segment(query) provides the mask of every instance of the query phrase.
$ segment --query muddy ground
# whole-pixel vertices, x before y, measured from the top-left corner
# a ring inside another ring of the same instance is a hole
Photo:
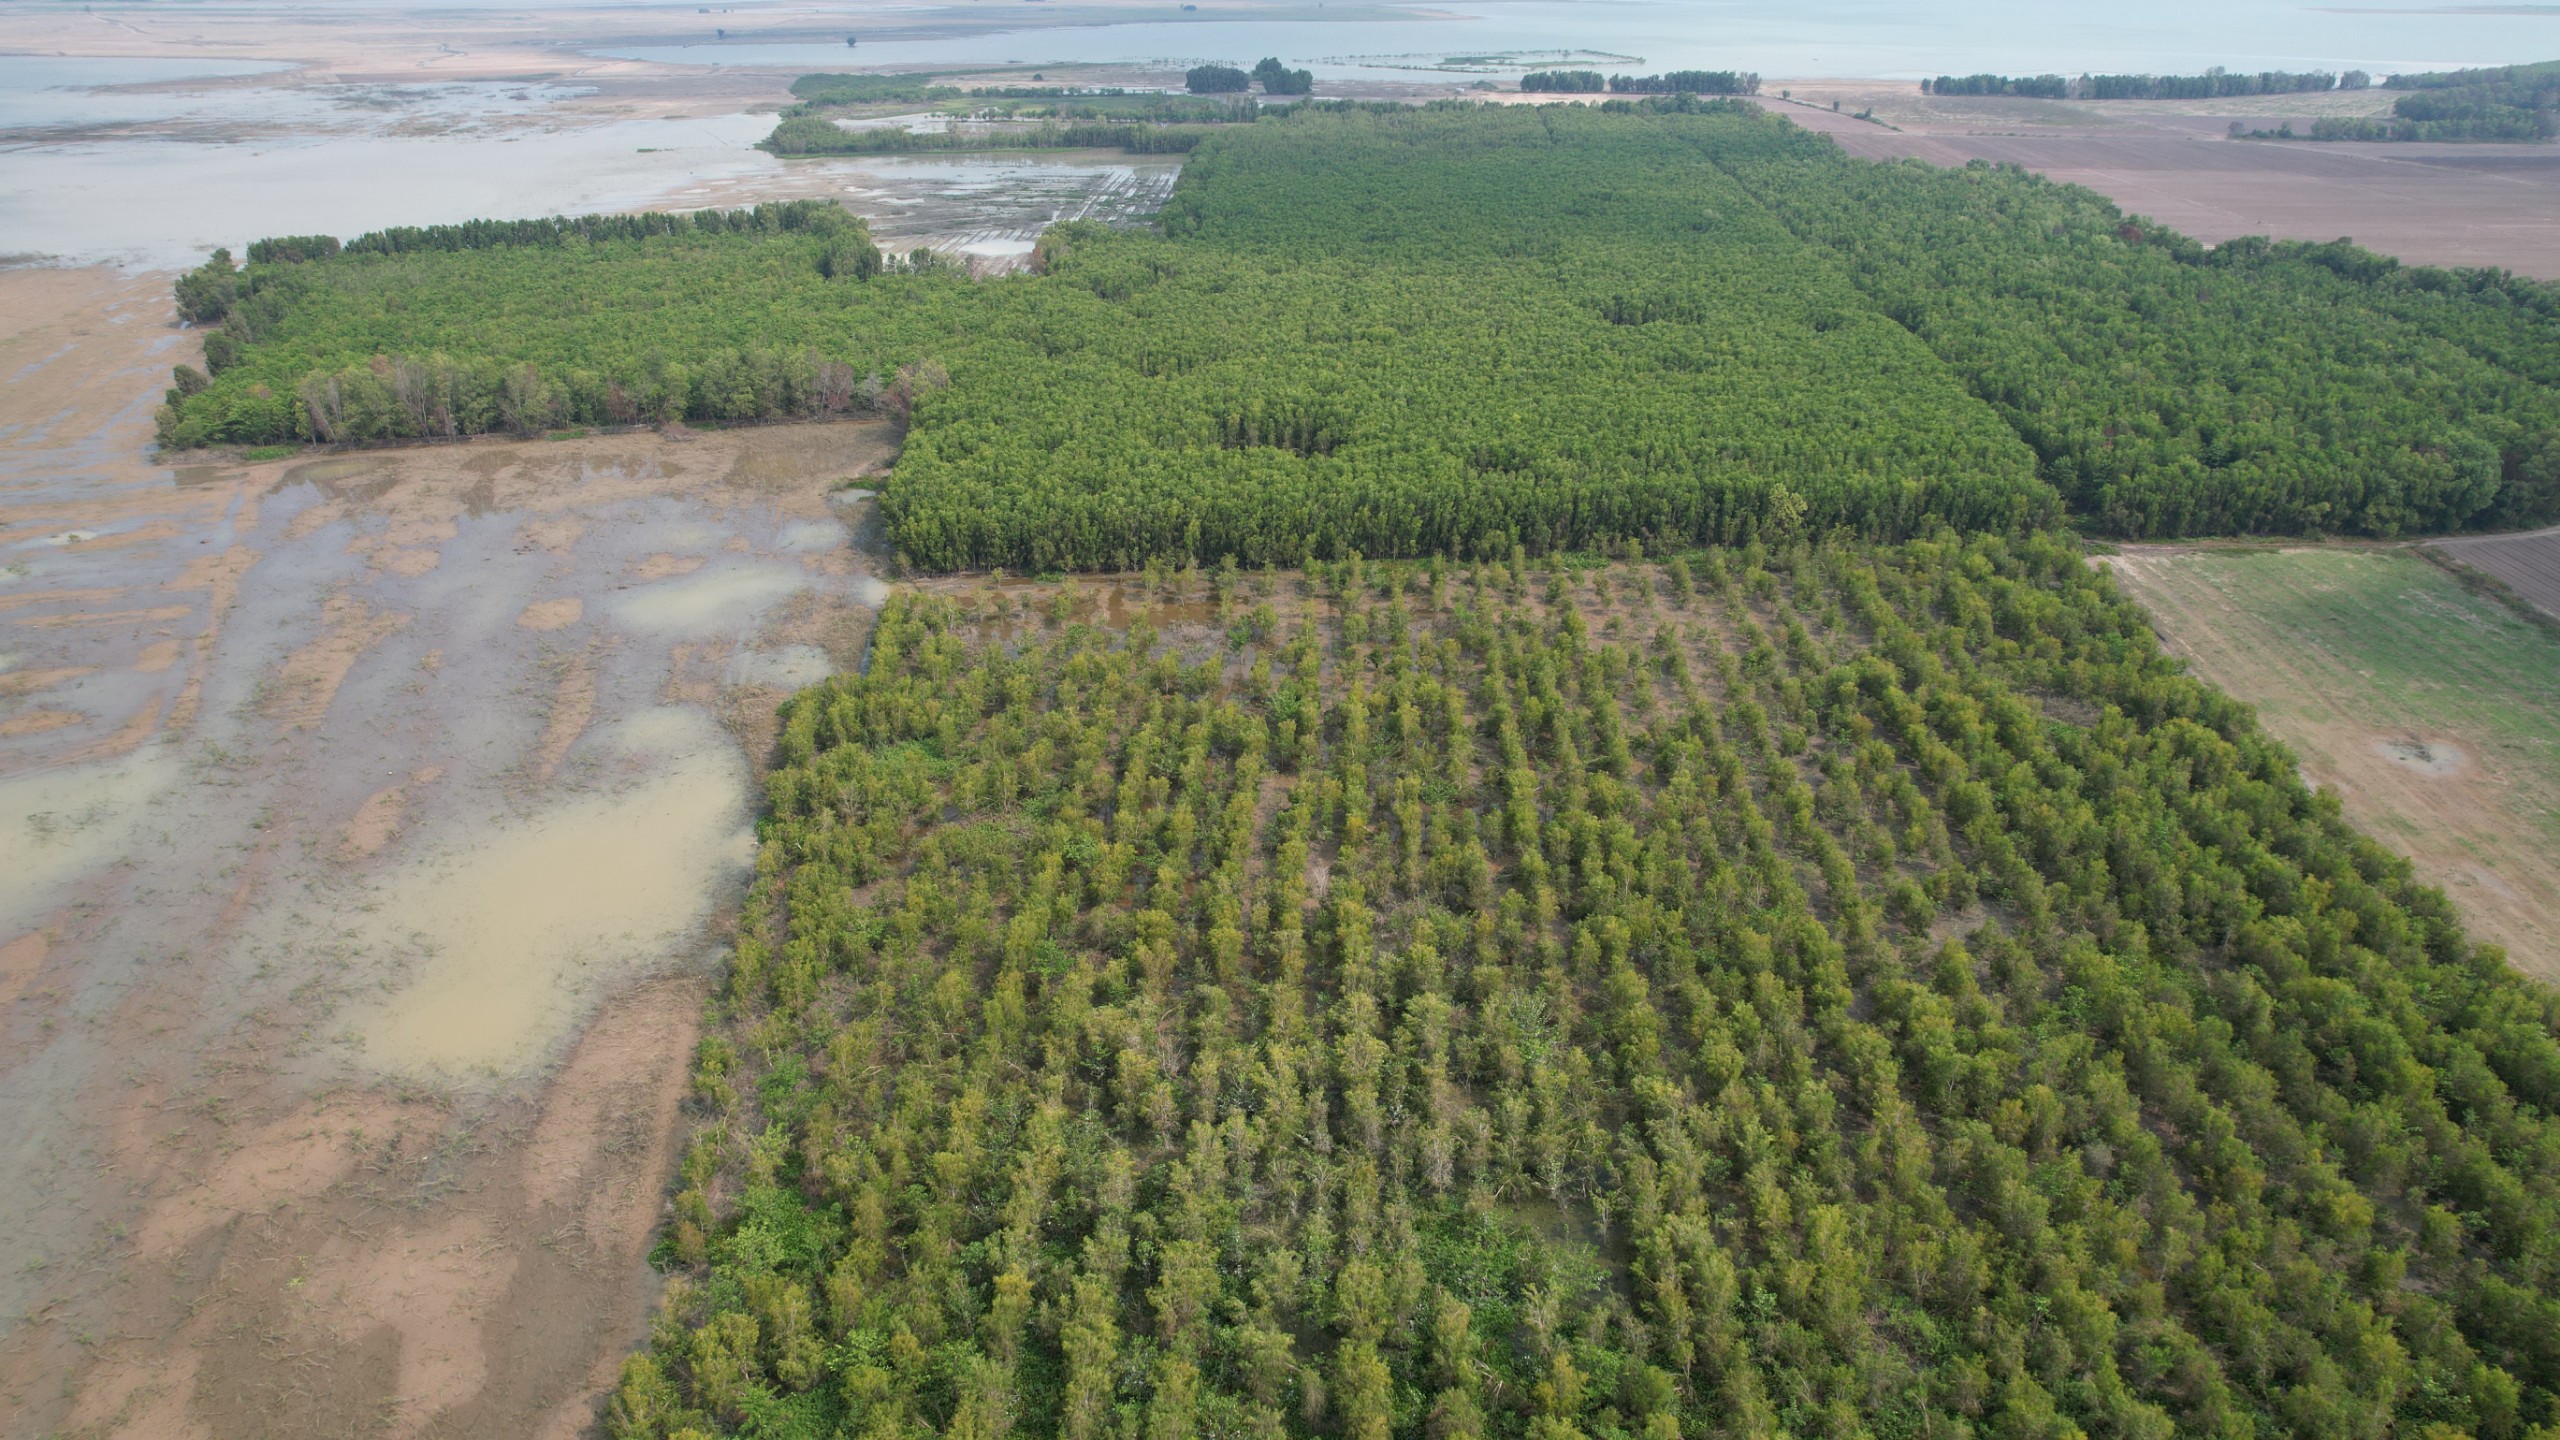
[[[170,324],[166,277],[27,268],[0,277],[0,701],[0,1189],[0,1433],[152,1436],[576,1434],[656,1293],[643,1253],[661,1208],[704,985],[752,854],[752,788],[781,697],[857,658],[879,590],[855,542],[866,503],[842,487],[890,458],[889,428],[861,422],[663,436],[647,432],[166,467],[145,455],[156,392],[193,339]]]

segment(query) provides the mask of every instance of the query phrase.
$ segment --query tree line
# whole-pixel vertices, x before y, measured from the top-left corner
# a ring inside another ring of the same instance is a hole
[[[1519,89],[1531,93],[1600,93],[1608,87],[1602,72],[1585,69],[1534,71],[1523,74]]]
[[[2560,405],[2545,350],[2551,287],[2498,274],[2402,266],[2350,246],[2277,245],[2249,239],[2213,248],[2133,218],[2093,192],[1979,162],[1960,169],[1851,161],[1823,137],[1768,126],[1728,137],[1716,158],[1797,234],[1840,255],[1863,294],[1927,343],[2038,452],[2040,473],[2098,528],[2121,534],[2320,532],[2387,536],[2464,527],[2526,524],[2560,514]]]
[[[786,111],[786,115],[861,104],[890,103],[918,104],[957,98],[963,93],[958,87],[935,83],[940,77],[931,72],[899,73],[820,73],[803,75],[794,80],[789,90],[801,105],[794,111]]]
[[[1617,94],[1677,94],[1734,96],[1757,95],[1761,78],[1754,72],[1682,70],[1646,76],[1611,75],[1607,89]]]
[[[802,116],[783,120],[759,146],[781,156],[849,155],[1038,149],[1116,149],[1135,154],[1188,154],[1211,130],[1197,120],[1183,122],[1081,120],[1020,126],[978,127],[949,126],[938,130],[915,130],[893,125],[848,129],[823,116]]]
[[[2395,99],[2391,118],[2325,117],[2315,120],[2305,138],[2326,141],[2475,141],[2529,142],[2549,139],[2560,132],[2560,62],[2391,76],[2385,88],[2410,92]]]
[[[1624,96],[1597,107],[1372,106],[1312,101],[1201,138],[1154,234],[1066,225],[1043,240],[1035,274],[976,287],[897,265],[833,208],[384,231],[335,256],[211,267],[180,280],[180,304],[213,319],[208,370],[179,375],[162,418],[165,444],[348,441],[675,418],[701,423],[863,409],[849,397],[929,361],[951,379],[913,404],[904,455],[882,494],[893,543],[923,569],[1124,569],[1158,555],[1293,564],[1310,556],[1539,553],[1622,541],[1747,542],[1782,493],[1807,507],[1807,523],[1889,539],[1934,521],[2005,531],[2071,514],[2095,530],[2137,536],[2248,532],[2404,535],[2560,516],[2560,346],[2553,287],[2494,272],[2402,267],[2351,246],[2198,245],[2082,191],[2011,170],[1868,163],[1732,99]]]
[[[1158,572],[1133,610],[1170,598],[1212,616],[1210,640],[1095,628],[1071,587],[894,597],[867,668],[787,705],[757,874],[692,1085],[699,1118],[658,1258],[672,1278],[606,1419],[615,1437],[1204,1436],[1585,1440],[1723,1436],[2533,1436],[2560,1413],[2560,1003],[2463,935],[2445,898],[2344,822],[2241,706],[2192,681],[2074,545],[1934,535],[1897,547],[1787,542],[1602,567],[1338,563],[1298,576]]]
[[[2372,83],[2367,71],[2235,73],[2216,67],[2195,75],[2106,74],[2011,76],[1986,73],[1963,76],[1944,75],[1920,82],[1921,93],[1948,96],[2021,96],[2062,99],[2112,100],[2199,99],[2326,92],[2335,89],[2364,89]]]

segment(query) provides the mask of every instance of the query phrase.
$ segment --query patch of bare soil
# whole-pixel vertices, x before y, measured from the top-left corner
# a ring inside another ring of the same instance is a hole
[[[639,1338],[655,1287],[645,1261],[677,1143],[679,1107],[702,1000],[696,982],[677,978],[631,994],[597,1019],[542,1094],[483,1108],[361,1091],[313,1097],[266,1124],[241,1126],[196,1182],[175,1186],[143,1211],[131,1284],[183,1318],[145,1345],[109,1344],[82,1375],[67,1425],[75,1433],[204,1436],[379,1433],[407,1436],[528,1434],[565,1416],[586,1428],[595,1373]]]
[[[0,1434],[160,1437],[581,1434],[657,1290],[643,1259],[668,1177],[704,982],[744,876],[752,778],[781,696],[856,659],[879,595],[835,486],[892,458],[886,426],[853,424],[471,444],[269,461],[148,454],[150,410],[193,337],[169,324],[168,277],[19,269],[0,272],[0,597],[0,962]],[[699,557],[685,572],[652,572],[653,555]]]
[[[2471,537],[2433,542],[2431,548],[2466,567],[2489,576],[2554,620],[2560,622],[2560,526],[2523,534]]]
[[[2383,92],[2187,102],[2064,103],[2038,100],[1921,97],[1914,86],[1852,81],[1788,81],[1800,103],[1763,102],[1795,123],[1829,134],[1851,155],[1959,166],[1974,160],[2017,164],[2060,182],[2085,185],[2125,208],[2212,244],[2249,233],[2315,242],[2348,236],[2367,248],[2417,264],[2502,267],[2540,278],[2560,278],[2560,145],[2475,145],[2250,141],[2225,138],[2232,122],[2256,130],[2293,120],[2299,127],[2319,114],[2389,104]],[[1863,108],[1895,127],[1854,118]]]
[[[330,595],[323,603],[322,614],[326,629],[318,637],[288,654],[276,668],[266,707],[281,725],[295,729],[315,728],[328,712],[342,683],[359,658],[406,623],[408,617],[376,611],[361,599],[341,591]]]
[[[2545,840],[2543,758],[2518,751],[2427,694],[2403,694],[2375,684],[2371,675],[2259,619],[2239,597],[2220,592],[2178,561],[2189,552],[2172,547],[2128,547],[2103,562],[2148,610],[2166,648],[2187,661],[2201,678],[2258,708],[2261,723],[2298,755],[2305,779],[2338,795],[2349,819],[2409,859],[2422,879],[2447,889],[2475,936],[2502,946],[2517,969],[2547,979],[2560,979],[2560,848]]]

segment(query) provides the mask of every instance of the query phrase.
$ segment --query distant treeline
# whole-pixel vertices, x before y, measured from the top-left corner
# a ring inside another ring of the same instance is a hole
[[[1122,87],[1084,87],[1064,85],[1015,85],[1010,86],[972,87],[965,92],[970,98],[991,99],[1042,99],[1135,97],[1164,98],[1151,91],[1132,91]]]
[[[785,119],[760,146],[777,155],[845,155],[1056,148],[1075,149],[1116,149],[1139,154],[1187,154],[1212,127],[1204,125],[1171,125],[1140,123],[1106,123],[1044,124],[1032,129],[915,131],[892,127],[848,130],[821,116],[798,116]]]
[[[1145,121],[1159,123],[1181,122],[1202,124],[1251,122],[1262,112],[1259,102],[1250,95],[1189,96],[1154,93],[1136,93],[1113,96],[1101,95],[1050,100],[1034,97],[1006,97],[986,107],[982,114],[1010,118],[1052,118],[1066,120]]]
[[[1313,78],[1311,70],[1290,68],[1276,57],[1265,57],[1249,72],[1230,65],[1211,63],[1194,67],[1186,72],[1186,88],[1194,95],[1244,94],[1258,81],[1268,95],[1302,96],[1312,94]]]
[[[2560,133],[2560,61],[2537,64],[2391,76],[2384,88],[2412,92],[2396,99],[2392,118],[2324,119],[2315,122],[2307,136],[2289,136],[2280,131],[2270,138],[2358,141],[2539,141]]]
[[[2235,73],[2216,67],[2198,75],[2084,74],[2073,79],[2056,74],[2009,76],[1986,73],[1963,76],[1942,76],[1921,82],[1921,93],[1945,96],[2017,96],[2059,99],[2113,100],[2199,99],[2323,92],[2335,89],[2364,89],[2372,82],[2367,72],[2281,72]]]
[[[2324,117],[2313,121],[2308,132],[2252,132],[2248,138],[2302,138],[2319,141],[2405,142],[2417,141],[2464,142],[2532,142],[2553,138],[2560,130],[2551,111],[2497,106],[2447,106],[2421,118],[2401,112],[2389,119]]]
[[[958,87],[931,83],[939,77],[929,71],[905,74],[847,74],[825,73],[805,75],[792,82],[791,93],[804,104],[792,113],[805,113],[808,109],[870,103],[922,103],[959,97],[962,93]]]
[[[1612,75],[1607,87],[1615,93],[1648,94],[1752,95],[1758,93],[1761,79],[1757,73],[1726,71],[1682,70],[1647,76]]]
[[[1761,77],[1750,72],[1685,70],[1646,76],[1615,75],[1604,78],[1598,71],[1586,70],[1531,71],[1523,76],[1519,88],[1527,93],[1597,93],[1603,91],[1626,94],[1756,95]]]
[[[2531,90],[2547,90],[2560,85],[2560,60],[2519,65],[2391,75],[2383,83],[2383,88],[2398,91],[2465,89],[2485,87],[2519,87]]]
[[[481,220],[421,227],[393,227],[363,235],[343,246],[347,254],[397,254],[424,251],[455,251],[631,240],[667,236],[833,231],[862,225],[832,200],[811,199],[767,203],[741,209],[551,217],[519,220]],[[249,263],[292,263],[339,253],[338,241],[326,236],[268,239],[249,246]]]

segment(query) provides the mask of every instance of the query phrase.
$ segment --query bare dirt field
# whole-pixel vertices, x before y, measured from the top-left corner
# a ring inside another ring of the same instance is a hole
[[[2110,102],[2102,104],[1920,97],[1914,86],[1880,88],[1872,82],[1800,81],[1787,83],[1800,103],[1766,100],[1769,108],[1800,124],[1829,133],[1850,153],[1872,158],[1918,158],[1935,164],[2010,163],[2103,193],[2125,208],[2213,244],[2247,233],[2319,241],[2343,237],[2411,263],[2501,267],[2540,278],[2560,278],[2560,145],[2315,143],[2230,140],[2224,134],[2234,120],[2253,130],[2340,107],[2388,107],[2388,92],[2302,97],[2258,97],[2222,102]],[[1867,107],[1894,128],[1853,118]]]
[[[2560,526],[2523,534],[2470,537],[2434,542],[2430,548],[2462,565],[2487,575],[2555,620],[2560,620]]]
[[[2476,594],[2408,548],[2341,547],[2248,550],[2143,545],[2100,560],[2151,613],[2165,644],[2205,679],[2257,707],[2265,727],[2293,748],[2311,782],[2337,793],[2350,820],[2411,860],[2424,880],[2444,887],[2478,937],[2502,945],[2518,970],[2548,981],[2560,980],[2560,638],[2493,599]]]
[[[886,462],[894,437],[879,423],[579,436],[247,462],[146,456],[151,406],[193,337],[171,326],[165,276],[21,268],[0,277],[0,693],[0,1171],[0,1433],[133,1436],[574,1434],[643,1325],[656,1285],[642,1258],[663,1203],[706,972],[752,856],[752,791],[780,698],[859,657],[879,588],[854,541],[866,504],[837,486]]]

